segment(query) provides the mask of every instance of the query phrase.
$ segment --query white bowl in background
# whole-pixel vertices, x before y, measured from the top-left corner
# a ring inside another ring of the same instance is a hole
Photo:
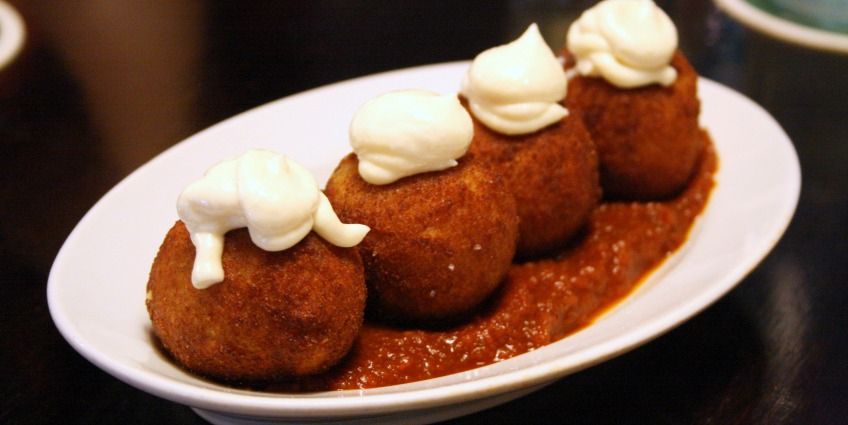
[[[783,41],[813,49],[842,54],[848,54],[848,34],[817,28],[788,20],[770,13],[744,0],[714,0],[720,9],[744,25],[769,36]]]

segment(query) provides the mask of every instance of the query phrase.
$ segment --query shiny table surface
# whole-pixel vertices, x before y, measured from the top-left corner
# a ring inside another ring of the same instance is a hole
[[[0,73],[0,383],[0,423],[204,423],[189,408],[146,394],[111,377],[80,357],[59,335],[48,313],[44,288],[50,265],[65,237],[90,206],[121,178],[168,146],[218,121],[271,100],[328,83],[390,69],[470,58],[487,47],[506,42],[535,19],[554,48],[561,44],[566,25],[587,1],[351,2],[328,0],[309,2],[59,2],[29,0],[16,2],[29,26],[28,43],[18,61]],[[848,289],[848,156],[848,58],[806,50],[768,39],[739,27],[707,1],[659,1],[679,26],[682,49],[702,75],[731,86],[758,102],[778,120],[795,144],[802,165],[802,192],[795,218],[778,246],[737,288],[698,316],[643,347],[568,377],[524,398],[455,421],[461,423],[843,423],[848,417]]]

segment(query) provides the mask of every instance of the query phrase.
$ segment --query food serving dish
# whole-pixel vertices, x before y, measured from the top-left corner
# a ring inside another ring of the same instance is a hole
[[[844,54],[848,54],[848,34],[815,27],[792,21],[771,13],[752,4],[747,0],[714,0],[723,11],[744,25],[750,28],[774,38],[794,44],[818,50]]]
[[[151,262],[167,230],[176,219],[175,204],[179,191],[213,164],[252,148],[268,148],[286,154],[311,170],[322,183],[349,149],[346,127],[356,108],[379,92],[412,87],[454,93],[469,62],[457,62],[393,71],[334,84],[275,101],[228,119],[185,140],[144,165],[107,193],[83,218],[65,242],[52,267],[48,284],[48,301],[53,319],[65,339],[92,363],[129,384],[163,398],[195,408],[201,416],[215,423],[265,423],[269,421],[384,421],[425,422],[445,419],[490,407],[528,393],[566,375],[621,354],[656,337],[698,313],[736,285],[762,259],[780,238],[795,211],[800,187],[800,168],[791,142],[775,120],[752,101],[708,79],[699,80],[699,95],[702,101],[701,122],[712,135],[720,162],[711,199],[698,224],[699,229],[677,254],[620,303],[584,329],[548,346],[492,365],[440,378],[375,389],[293,394],[255,392],[220,385],[185,372],[156,349],[144,303],[146,282]]]

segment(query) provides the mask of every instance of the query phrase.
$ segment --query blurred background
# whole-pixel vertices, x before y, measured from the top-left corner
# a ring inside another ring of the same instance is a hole
[[[26,41],[18,57],[0,72],[0,352],[0,423],[108,423],[203,422],[187,408],[153,397],[113,379],[77,355],[52,326],[46,306],[45,287],[52,259],[75,224],[110,187],[160,152],[192,134],[234,114],[293,93],[366,74],[430,63],[470,59],[482,50],[515,38],[530,22],[538,22],[553,50],[561,48],[569,22],[595,1],[554,0],[370,1],[317,0],[308,2],[91,0],[87,1],[13,0],[26,25]],[[707,0],[656,1],[677,23],[683,50],[700,74],[736,89],[758,102],[779,121],[796,145],[802,163],[803,189],[796,217],[778,248],[733,292],[693,320],[656,341],[616,359],[567,378],[528,397],[458,421],[496,423],[533,418],[533,422],[616,423],[839,423],[848,417],[846,310],[848,211],[848,56],[795,46],[746,29]]]

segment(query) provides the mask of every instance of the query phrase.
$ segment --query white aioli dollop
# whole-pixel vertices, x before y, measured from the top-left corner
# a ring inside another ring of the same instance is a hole
[[[379,185],[391,183],[403,177],[425,172],[442,170],[457,165],[457,159],[465,154],[473,138],[473,123],[468,113],[461,105],[456,95],[443,95],[421,90],[404,90],[384,94],[365,103],[354,115],[349,129],[350,143],[359,160],[358,170],[362,178],[369,183]]]
[[[569,28],[566,42],[568,50],[575,56],[577,63],[576,67],[578,74],[586,76],[600,76],[610,83],[621,88],[633,88],[657,83],[666,86],[673,84],[677,76],[677,72],[670,64],[678,43],[677,30],[670,18],[651,0],[604,0],[586,11]]]
[[[192,284],[201,290],[224,280],[224,273],[221,260],[225,233],[233,229],[247,227],[252,241],[259,247],[268,251],[280,251],[294,246],[313,229],[322,237],[336,246],[349,247],[358,244],[370,229],[362,224],[341,224],[325,195],[319,189],[312,175],[302,166],[280,154],[263,150],[251,150],[237,158],[224,161],[209,169],[201,179],[187,186],[178,198],[177,207],[179,217],[186,224],[197,252],[192,272]]]
[[[531,133],[561,120],[569,112],[558,102],[565,98],[567,83],[562,66],[542,37],[535,22],[516,41],[489,49],[479,54],[472,63],[461,85],[461,93],[468,99],[471,110],[475,117],[488,127],[503,134],[511,135]]]

